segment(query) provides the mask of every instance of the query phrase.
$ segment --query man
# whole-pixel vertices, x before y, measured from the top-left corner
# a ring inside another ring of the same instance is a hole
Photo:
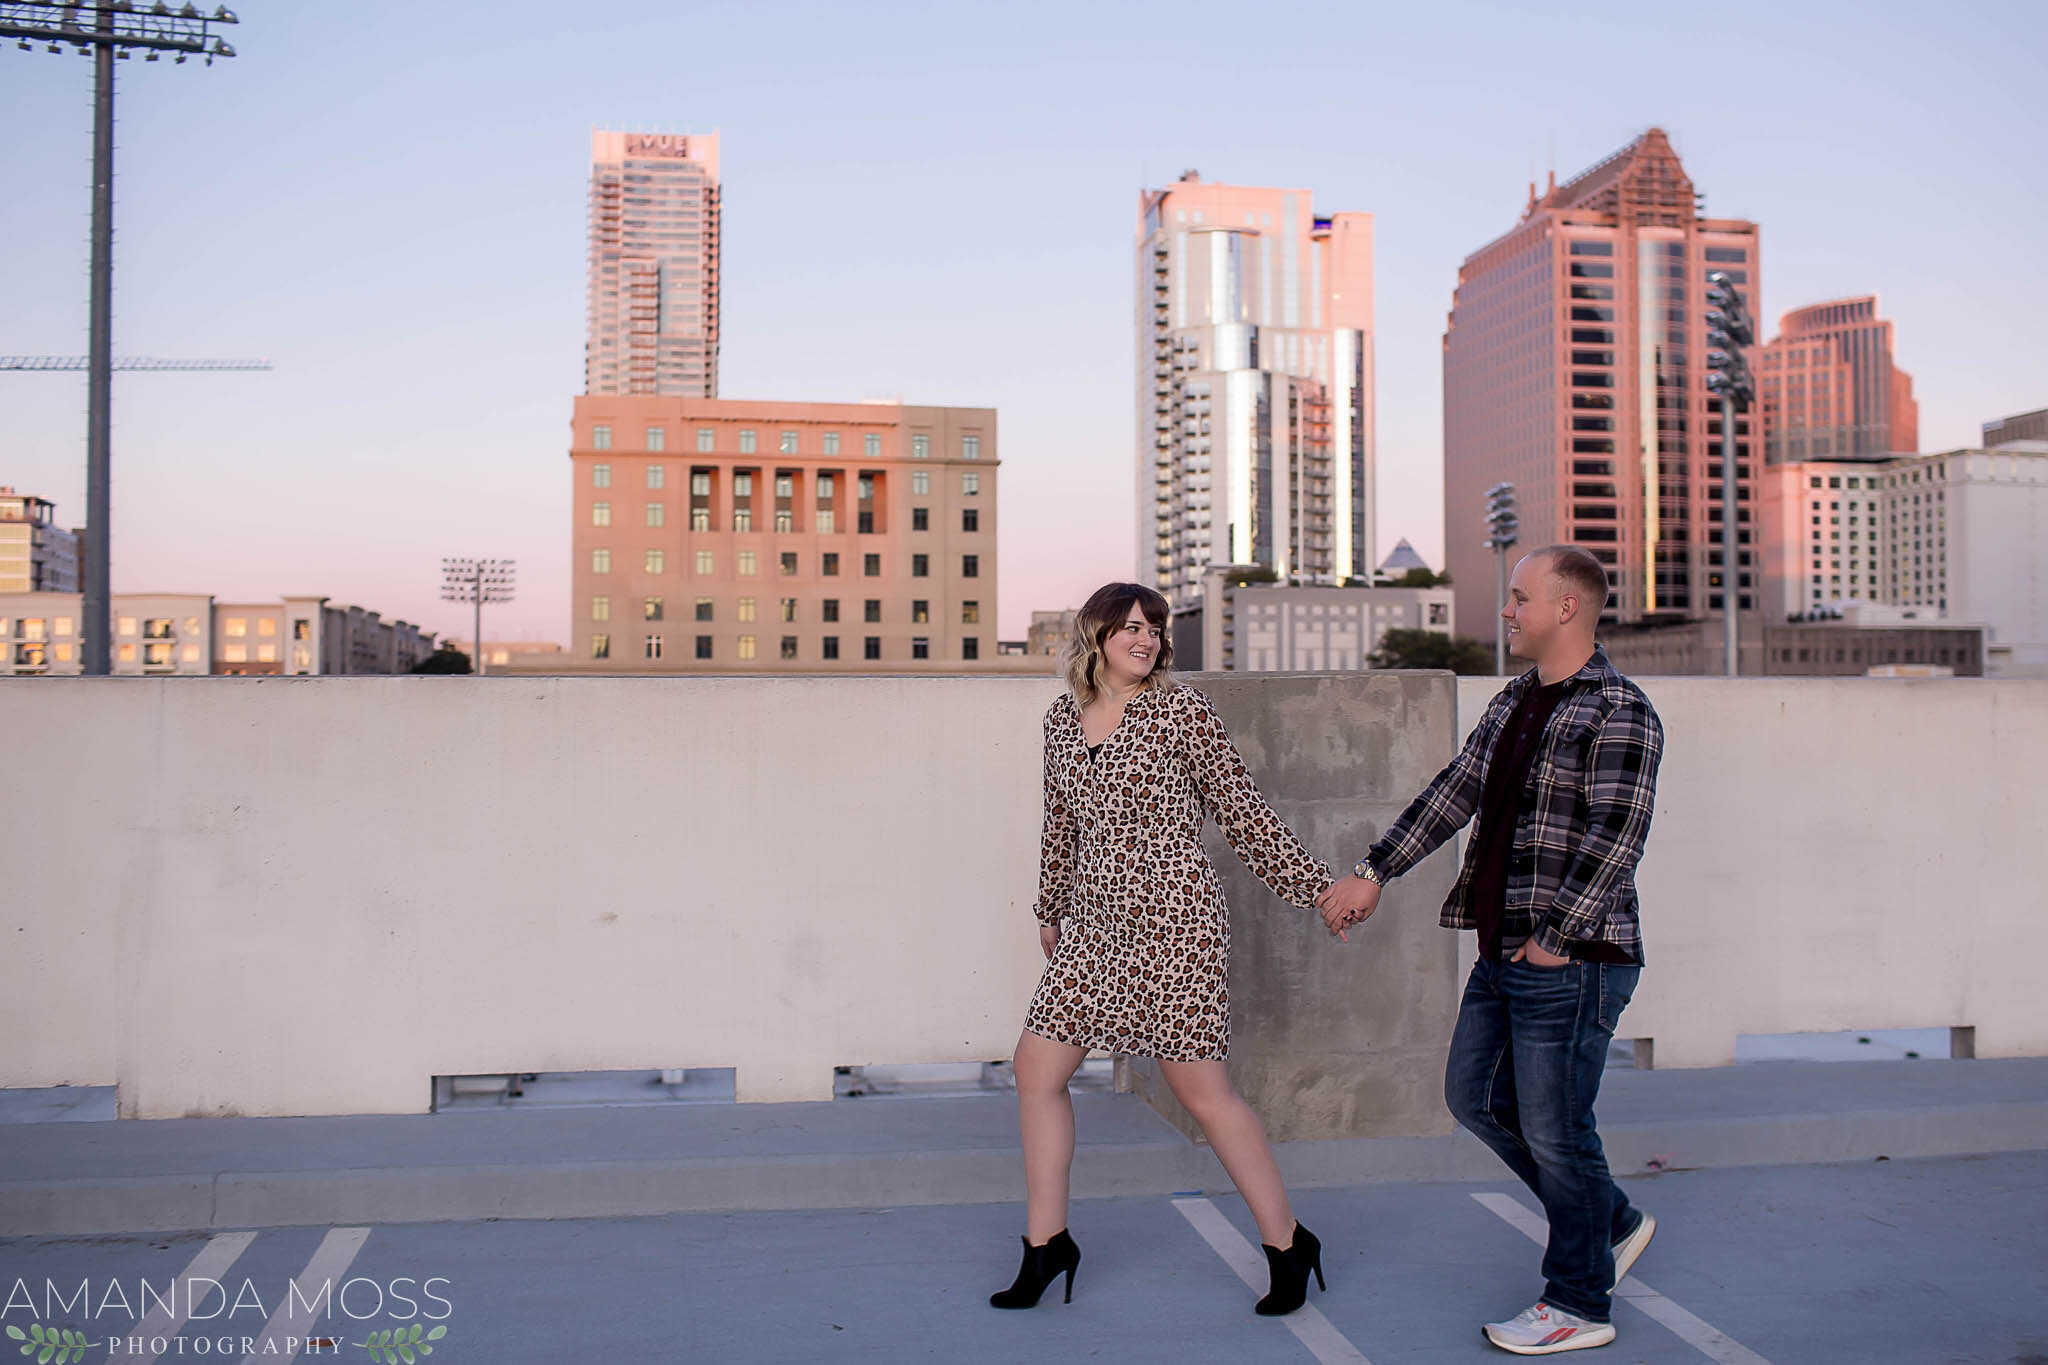
[[[1441,915],[1445,927],[1477,929],[1479,950],[1465,990],[1447,1064],[1444,1095],[1456,1119],[1491,1147],[1540,1199],[1550,1223],[1543,1298],[1516,1317],[1484,1325],[1489,1341],[1516,1354],[1552,1354],[1612,1342],[1611,1292],[1655,1233],[1655,1219],[1634,1208],[1610,1176],[1592,1112],[1610,1042],[1642,964],[1634,874],[1650,824],[1663,737],[1660,721],[1643,693],[1610,665],[1594,634],[1609,589],[1604,567],[1583,548],[1555,546],[1533,552],[1517,564],[1503,611],[1511,654],[1534,665],[1495,697],[1462,750],[1343,879],[1321,895],[1317,905],[1333,933],[1372,915],[1386,883],[1409,871],[1476,816],[1461,873]]]

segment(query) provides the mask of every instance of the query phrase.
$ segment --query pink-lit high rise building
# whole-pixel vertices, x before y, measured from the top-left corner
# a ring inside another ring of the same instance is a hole
[[[1918,452],[1917,408],[1910,376],[1893,363],[1893,323],[1878,316],[1875,296],[1864,296],[1821,303],[1787,312],[1780,320],[1779,335],[1760,348],[1755,368],[1767,464],[1840,457]]]
[[[1204,573],[1210,564],[1258,564],[1271,568],[1282,582],[1333,585],[1372,573],[1373,427],[1372,214],[1317,214],[1308,191],[1210,184],[1189,172],[1170,187],[1141,194],[1136,238],[1137,580],[1158,587],[1178,608],[1200,605]]]
[[[720,305],[720,202],[717,136],[596,131],[593,138],[589,194],[587,395],[648,395],[707,398],[717,397]]]
[[[1461,623],[1485,623],[1499,609],[1493,553],[1483,548],[1486,488],[1503,480],[1517,485],[1524,549],[1560,541],[1581,544],[1607,564],[1614,590],[1607,613],[1622,622],[1695,618],[1720,610],[1720,410],[1706,386],[1706,275],[1727,271],[1754,317],[1761,283],[1756,223],[1703,216],[1695,190],[1663,131],[1654,128],[1579,176],[1530,195],[1518,225],[1464,261],[1443,343],[1446,554]],[[1737,417],[1740,607],[1754,605],[1751,533],[1751,417]]]

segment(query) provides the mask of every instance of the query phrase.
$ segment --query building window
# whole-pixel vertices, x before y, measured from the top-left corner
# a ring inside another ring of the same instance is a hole
[[[592,596],[590,617],[594,621],[608,621],[610,612],[610,601],[607,595]]]
[[[930,450],[930,439],[928,435],[918,434],[912,436],[912,445],[911,456],[915,459],[924,459],[929,458]]]
[[[751,532],[751,508],[735,508],[733,515],[733,531],[738,532]]]
[[[712,644],[713,636],[700,634],[695,637],[695,657],[700,660],[709,660],[713,658]]]
[[[242,638],[248,634],[247,622],[246,618],[227,618],[224,624],[223,634],[229,638]],[[123,636],[133,636],[137,633],[136,618],[122,617],[119,624],[119,633]],[[36,622],[38,633],[40,630],[40,622]],[[17,626],[26,625],[30,623],[22,622]]]
[[[821,434],[821,449],[823,454],[830,455],[836,455],[840,453],[840,434],[836,432],[826,432]]]
[[[833,509],[828,508],[821,508],[815,514],[817,532],[821,534],[833,534],[835,530],[835,521]]]
[[[864,438],[864,446],[865,454],[871,458],[879,457],[882,453],[882,440],[880,435],[876,433],[867,433]]]
[[[740,635],[737,641],[736,655],[740,660],[750,661],[756,658],[756,638],[752,635]]]
[[[607,502],[593,502],[592,507],[592,526],[605,527],[611,525],[611,505]]]
[[[978,555],[970,554],[962,556],[962,576],[968,578],[978,577]]]
[[[835,623],[839,621],[839,599],[823,599],[821,606],[821,620],[830,623]]]
[[[699,428],[696,432],[696,450],[701,453],[709,453],[715,450],[715,433],[714,429]]]
[[[881,619],[881,603],[879,599],[864,599],[863,620],[867,623],[879,623]]]
[[[593,549],[591,553],[591,572],[595,574],[606,574],[611,572],[611,553],[609,549]]]
[[[743,550],[738,552],[738,572],[740,576],[755,576],[757,572],[756,561],[756,552],[751,550]]]
[[[794,486],[793,475],[786,473],[777,473],[774,478],[774,495],[779,498],[788,498],[793,496]]]
[[[821,576],[839,576],[839,554],[835,552],[824,552],[821,557]]]
[[[961,458],[968,460],[978,460],[980,456],[980,441],[978,435],[964,435],[961,439]]]
[[[967,532],[977,532],[979,528],[978,523],[978,508],[965,508],[962,513],[962,531]]]
[[[745,622],[750,622],[756,620],[756,599],[749,596],[737,599],[736,612],[736,619]]]
[[[690,488],[692,496],[699,497],[709,497],[711,490],[711,476],[709,471],[703,470],[692,471]]]
[[[871,577],[879,576],[881,571],[879,554],[865,554],[863,558],[863,570],[864,576]]]
[[[665,551],[661,549],[649,549],[644,552],[644,559],[643,568],[645,573],[651,575],[659,575],[665,571]]]
[[[780,656],[782,660],[789,661],[797,660],[798,654],[798,637],[790,635],[780,636]]]
[[[928,509],[923,507],[912,508],[912,530],[919,532],[928,531]]]
[[[778,509],[775,514],[775,524],[774,529],[779,533],[788,533],[794,531],[793,512],[788,509]]]
[[[962,476],[961,490],[964,495],[972,496],[978,494],[980,486],[980,480],[978,472],[964,472]]]
[[[780,435],[779,451],[784,454],[793,454],[798,453],[799,445],[799,434],[795,431],[784,430]]]
[[[839,658],[839,641],[837,636],[827,636],[822,638],[822,658],[829,660],[835,660]]]
[[[962,639],[962,660],[977,660],[979,656],[978,651],[979,638],[970,636]]]
[[[611,429],[609,425],[599,424],[592,427],[592,448],[602,450],[611,449]]]
[[[783,576],[795,576],[798,571],[798,556],[796,552],[786,551],[779,554],[780,571]]]
[[[658,464],[650,464],[645,470],[645,483],[647,488],[651,490],[659,490],[665,488],[665,466]]]
[[[911,608],[911,619],[913,624],[923,624],[928,623],[930,618],[928,599],[914,599]]]
[[[925,470],[916,470],[911,473],[911,491],[914,496],[925,496],[929,494],[929,472]]]
[[[863,654],[865,660],[879,660],[881,656],[880,641],[879,637],[867,636],[864,640]]]
[[[979,624],[980,620],[978,601],[974,600],[964,600],[961,605],[961,623],[966,624]]]
[[[596,659],[606,659],[610,658],[609,637],[606,633],[596,633],[591,636],[591,658]]]
[[[691,508],[690,515],[690,529],[694,532],[707,532],[711,529],[710,520],[710,511],[708,507],[699,506]]]
[[[651,452],[662,451],[665,447],[665,429],[657,426],[646,428],[646,449]]]
[[[171,640],[174,635],[174,622],[168,618],[150,618],[144,620],[142,632],[144,640]],[[276,631],[276,622],[270,618],[264,618],[259,621],[259,633],[275,635]],[[32,623],[38,632],[29,638],[41,638],[42,621],[38,620]],[[67,629],[58,633],[69,634]]]
[[[913,637],[911,643],[911,658],[920,660],[929,658],[929,642],[928,637]]]
[[[650,621],[658,621],[664,619],[664,599],[659,596],[651,596],[644,599],[643,606],[643,619]]]
[[[925,554],[913,554],[911,572],[912,576],[920,578],[929,576],[929,556]]]
[[[658,501],[647,503],[645,508],[646,526],[658,528],[665,524],[665,504]]]
[[[292,633],[291,638],[297,641],[309,640],[311,623],[309,619],[299,618],[292,622]],[[187,623],[193,625],[197,623]]]
[[[592,466],[592,486],[596,488],[609,488],[611,484],[611,467],[609,463],[597,463]]]
[[[756,431],[752,429],[742,429],[738,436],[738,449],[740,453],[751,454],[756,452]]]
[[[710,575],[714,573],[714,551],[701,549],[695,552],[695,572],[699,575]]]
[[[647,635],[645,639],[645,658],[651,661],[661,659],[663,654],[663,637],[659,635]]]
[[[694,620],[701,622],[711,622],[714,618],[713,598],[699,596],[695,599],[694,610]]]
[[[794,623],[797,619],[797,605],[798,599],[790,597],[780,598],[780,620],[785,623]]]

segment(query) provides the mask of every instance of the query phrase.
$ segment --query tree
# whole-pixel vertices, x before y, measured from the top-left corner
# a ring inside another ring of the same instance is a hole
[[[1402,577],[1395,582],[1393,586],[1405,588],[1429,588],[1438,586],[1445,581],[1426,567],[1415,567],[1406,571]]]
[[[1494,668],[1493,652],[1488,646],[1468,637],[1456,637],[1421,629],[1395,628],[1382,633],[1378,646],[1369,657],[1369,666],[1375,669],[1446,669],[1462,675],[1490,675]]]
[[[415,674],[468,674],[473,671],[470,655],[443,644],[409,671]]]

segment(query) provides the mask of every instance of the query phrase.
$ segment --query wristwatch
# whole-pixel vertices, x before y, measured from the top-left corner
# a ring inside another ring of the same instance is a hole
[[[1370,862],[1369,858],[1361,858],[1352,869],[1353,875],[1361,879],[1367,880],[1384,887],[1386,883]]]

